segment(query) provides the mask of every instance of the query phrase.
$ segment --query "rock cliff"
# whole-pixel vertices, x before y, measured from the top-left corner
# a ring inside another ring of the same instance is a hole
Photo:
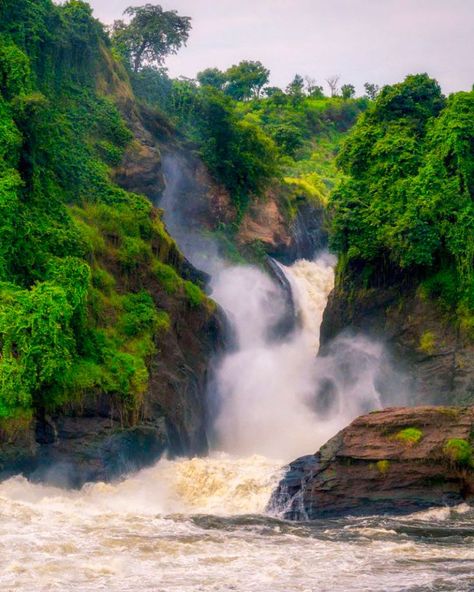
[[[343,331],[368,335],[384,341],[395,362],[403,371],[407,379],[406,389],[410,394],[410,403],[416,404],[468,405],[474,403],[474,345],[469,337],[456,327],[456,321],[433,301],[423,297],[414,286],[398,284],[367,289],[356,288],[344,278],[339,278],[326,308],[321,329],[321,343],[323,352],[331,340]]]
[[[434,506],[453,505],[474,499],[474,407],[425,407],[411,408],[390,408],[360,417],[334,437],[315,454],[303,457],[291,463],[272,499],[271,506],[289,519],[314,519],[325,515],[393,513],[408,513]]]
[[[207,450],[206,425],[206,391],[210,362],[214,353],[222,344],[221,318],[213,303],[199,294],[199,302],[193,302],[181,287],[192,281],[203,287],[206,278],[188,262],[164,227],[160,210],[153,209],[151,215],[160,231],[149,242],[148,247],[168,272],[179,289],[168,289],[147,262],[136,258],[133,273],[124,272],[115,255],[117,239],[113,232],[104,233],[104,252],[95,255],[97,264],[112,278],[118,294],[146,290],[152,297],[155,304],[169,319],[169,328],[155,338],[156,353],[147,361],[149,380],[140,408],[132,413],[126,410],[114,393],[106,394],[95,388],[82,393],[76,400],[49,410],[40,407],[31,418],[0,422],[0,479],[21,472],[34,479],[43,480],[66,486],[80,486],[86,481],[111,479],[155,462],[165,450],[173,454],[205,454]],[[115,103],[133,135],[122,161],[111,173],[115,183],[128,191],[147,196],[154,204],[165,186],[162,168],[161,146],[172,133],[168,123],[137,103],[123,67],[113,60],[107,48],[101,46],[101,55],[96,64],[97,94],[108,97]]]

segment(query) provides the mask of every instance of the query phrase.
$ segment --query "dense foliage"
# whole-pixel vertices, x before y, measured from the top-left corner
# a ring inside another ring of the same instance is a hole
[[[162,333],[169,329],[170,318],[158,307],[143,282],[143,276],[157,277],[153,269],[174,245],[147,199],[125,192],[111,181],[111,168],[119,163],[132,136],[111,99],[97,94],[97,79],[107,53],[108,37],[86,3],[72,0],[58,7],[49,0],[4,0],[0,6],[0,419],[27,416],[39,408],[51,409],[68,401],[78,401],[85,393],[109,393],[126,416],[136,414],[148,383],[148,361]],[[194,307],[202,294],[179,278],[178,290]]]
[[[131,74],[136,95],[152,106],[163,110],[175,123],[182,134],[196,145],[203,160],[215,178],[229,190],[238,211],[237,226],[251,201],[263,195],[269,187],[282,189],[291,215],[295,210],[295,203],[303,198],[324,203],[339,174],[333,162],[341,139],[367,105],[367,99],[333,98],[324,97],[321,87],[316,86],[312,80],[306,83],[301,76],[296,76],[285,92],[278,88],[266,86],[270,72],[259,62],[244,61],[223,72],[215,68],[209,68],[198,74],[197,80],[170,80],[163,69],[146,68],[137,74]]]
[[[403,83],[383,88],[376,100],[361,118],[345,143],[339,157],[339,163],[347,176],[332,195],[331,206],[334,213],[333,246],[346,262],[364,268],[368,282],[404,275],[422,282],[424,292],[439,298],[447,308],[456,309],[467,329],[471,325],[474,306],[474,92],[459,92],[445,99],[437,83],[426,75],[408,76]]]
[[[115,21],[112,30],[112,38],[115,46],[136,73],[145,65],[153,65],[162,66],[164,58],[170,54],[175,54],[183,44],[187,41],[191,27],[191,18],[179,16],[176,11],[164,11],[160,5],[147,4],[143,6],[126,8],[125,14],[130,17],[130,22],[126,23],[122,20]]]

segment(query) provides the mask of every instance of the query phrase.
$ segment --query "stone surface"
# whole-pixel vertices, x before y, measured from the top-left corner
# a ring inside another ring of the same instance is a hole
[[[321,330],[322,354],[327,349],[331,341],[343,331],[371,336],[383,340],[396,365],[400,368],[406,377],[406,389],[410,394],[410,403],[419,404],[470,405],[474,403],[474,344],[456,328],[456,324],[432,301],[420,297],[414,287],[404,285],[367,289],[350,288],[350,282],[339,277],[336,288],[330,296],[324,315]],[[430,348],[423,344],[426,335],[430,336]]]
[[[271,506],[289,519],[314,519],[326,515],[393,513],[409,513],[434,506],[453,505],[474,499],[474,465],[467,463],[456,463],[444,449],[450,439],[461,439],[473,445],[474,433],[474,407],[459,408],[423,406],[411,408],[391,408],[361,416],[332,439],[315,454],[300,458],[290,464],[286,474],[272,498]],[[422,433],[418,443],[401,438],[400,432],[408,428],[416,428]]]

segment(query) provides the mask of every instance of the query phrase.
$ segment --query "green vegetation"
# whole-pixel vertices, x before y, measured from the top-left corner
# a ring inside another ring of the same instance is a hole
[[[432,355],[435,351],[436,342],[436,338],[435,334],[431,331],[426,331],[420,336],[419,350],[428,355]]]
[[[115,22],[112,29],[112,39],[116,48],[136,73],[142,68],[144,63],[162,66],[164,58],[170,54],[176,54],[180,47],[187,41],[191,27],[191,19],[187,17],[180,17],[176,11],[164,11],[160,5],[147,4],[141,7],[130,7],[126,9],[125,14],[132,18],[128,24],[121,20]]]
[[[159,214],[144,197],[124,191],[113,180],[114,167],[118,167],[134,137],[110,94],[115,84],[126,96],[128,110],[134,99],[129,81],[148,116],[176,131],[180,141],[199,154],[216,181],[228,190],[236,213],[234,223],[216,224],[216,232],[238,261],[234,236],[250,205],[273,193],[290,223],[303,204],[329,208],[332,215],[332,246],[339,255],[341,268],[357,270],[368,286],[411,278],[423,296],[434,299],[457,318],[460,329],[474,338],[474,92],[457,93],[446,99],[435,81],[424,75],[410,76],[402,83],[382,88],[366,83],[366,97],[357,99],[352,84],[338,85],[337,76],[328,80],[332,97],[325,97],[321,86],[297,74],[284,90],[268,86],[270,72],[258,61],[243,61],[222,71],[212,67],[198,74],[197,80],[170,80],[162,63],[166,56],[177,51],[188,39],[191,19],[152,5],[126,9],[131,22],[116,21],[110,36],[83,0],[69,0],[60,6],[49,0],[3,0],[0,6],[0,417],[21,424],[40,409],[52,410],[91,393],[108,393],[131,422],[137,415],[148,386],[148,367],[166,333],[175,326],[173,316],[176,301],[188,310],[213,307],[199,287],[180,276],[181,257]],[[422,436],[415,427],[398,433],[397,439],[416,444]],[[427,330],[420,339],[420,351],[432,353],[436,337]],[[256,240],[253,246],[257,260],[266,254],[263,243]],[[376,463],[382,474],[388,472],[389,460]]]
[[[446,443],[443,449],[444,454],[453,462],[461,466],[474,468],[474,457],[472,445],[468,441],[461,439],[449,439]]]
[[[412,446],[416,445],[421,440],[423,436],[423,432],[418,428],[414,427],[410,427],[402,430],[397,433],[393,438],[407,445]]]
[[[376,467],[380,474],[385,475],[389,472],[391,464],[389,460],[381,460],[376,463]]]
[[[148,362],[162,336],[171,328],[170,314],[157,306],[160,285],[157,270],[164,267],[181,283],[177,297],[198,307],[204,300],[198,288],[180,278],[177,271],[168,265],[170,259],[179,263],[179,255],[171,238],[166,233],[159,214],[144,197],[125,192],[111,181],[111,167],[118,165],[133,136],[110,97],[103,96],[97,91],[100,74],[113,63],[108,36],[85,2],[73,0],[57,6],[50,0],[4,0],[0,6],[0,409],[0,419],[16,425],[42,407],[51,410],[71,401],[79,401],[87,393],[107,393],[114,398],[116,408],[123,411],[124,421],[134,421],[148,386]],[[127,75],[116,65],[123,84],[127,84]],[[169,276],[163,293],[170,291]]]
[[[355,271],[363,269],[366,282],[372,286],[397,281],[404,277],[420,284],[426,295],[437,300],[445,309],[454,313],[460,326],[474,337],[474,185],[474,154],[472,150],[474,134],[474,92],[459,92],[445,99],[436,81],[424,74],[407,77],[403,83],[384,87],[354,128],[343,145],[338,160],[345,176],[331,196],[330,205],[333,217],[332,232],[332,247],[339,254],[344,265]]]
[[[340,174],[335,165],[335,156],[339,148],[342,138],[368,104],[365,98],[324,97],[322,90],[311,82],[305,83],[301,76],[296,76],[285,92],[278,88],[266,86],[270,72],[259,62],[244,61],[223,72],[215,68],[210,68],[198,74],[197,80],[170,80],[163,69],[146,68],[137,74],[130,72],[136,94],[153,108],[163,110],[174,122],[180,132],[197,147],[200,155],[216,180],[227,188],[236,207],[237,217],[232,230],[236,231],[250,203],[264,196],[270,187],[278,193],[283,207],[290,217],[294,216],[299,206],[308,201],[319,205],[327,203],[329,194]]]
[[[205,295],[199,287],[190,281],[186,281],[184,284],[184,289],[189,303],[191,307],[197,308],[204,303],[206,299]]]

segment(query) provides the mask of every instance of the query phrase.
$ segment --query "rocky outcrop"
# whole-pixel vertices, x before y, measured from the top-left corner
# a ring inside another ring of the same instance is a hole
[[[217,244],[227,246],[231,243],[245,256],[250,258],[266,253],[284,263],[289,264],[300,258],[312,259],[316,251],[325,247],[327,243],[327,233],[324,227],[325,212],[323,206],[318,206],[303,200],[297,209],[295,216],[291,220],[285,209],[285,197],[281,188],[271,188],[260,198],[252,200],[241,221],[238,221],[238,212],[228,191],[211,177],[202,161],[192,150],[190,146],[179,145],[173,140],[161,144],[162,161],[162,169],[167,180],[174,179],[178,186],[179,201],[170,202],[168,192],[164,191],[154,201],[167,212],[167,223],[174,237],[179,232],[179,228],[185,226],[190,233],[202,235],[203,230],[214,234]],[[185,245],[189,242],[196,243],[196,236],[192,240],[187,236],[182,236],[178,242]]]
[[[422,297],[415,287],[404,285],[366,289],[346,287],[351,283],[339,278],[338,284],[330,296],[321,327],[321,341],[323,353],[333,339],[343,331],[365,334],[384,341],[396,365],[400,367],[406,377],[406,389],[410,394],[410,403],[417,404],[469,405],[474,403],[474,343],[456,327],[455,322],[433,301]]]
[[[4,432],[0,422],[0,480],[21,472],[32,479],[69,487],[79,487],[89,481],[109,481],[156,462],[164,452],[173,455],[198,455],[207,453],[208,446],[206,432],[207,424],[206,394],[211,362],[214,353],[223,347],[224,332],[219,314],[204,307],[194,308],[183,298],[168,295],[152,278],[141,278],[141,283],[153,294],[161,309],[167,311],[171,320],[171,329],[159,337],[156,353],[149,362],[149,386],[138,415],[130,417],[114,396],[101,393],[86,393],[82,399],[47,414],[42,410],[26,425],[10,424]]]
[[[454,505],[466,501],[474,500],[474,407],[419,407],[415,408],[390,408],[360,417],[333,438],[315,454],[303,457],[290,464],[285,475],[271,501],[271,507],[289,519],[314,519],[322,516],[348,514],[364,515],[379,513],[408,513],[434,506]]]
[[[244,217],[238,233],[236,239],[242,248],[255,243],[260,243],[269,255],[276,258],[283,263],[290,264],[299,259],[313,259],[316,252],[326,248],[328,238],[324,223],[326,215],[324,206],[318,206],[302,200],[293,219],[289,220],[283,209],[282,204],[285,198],[277,191],[268,191],[264,198],[252,204]]]

